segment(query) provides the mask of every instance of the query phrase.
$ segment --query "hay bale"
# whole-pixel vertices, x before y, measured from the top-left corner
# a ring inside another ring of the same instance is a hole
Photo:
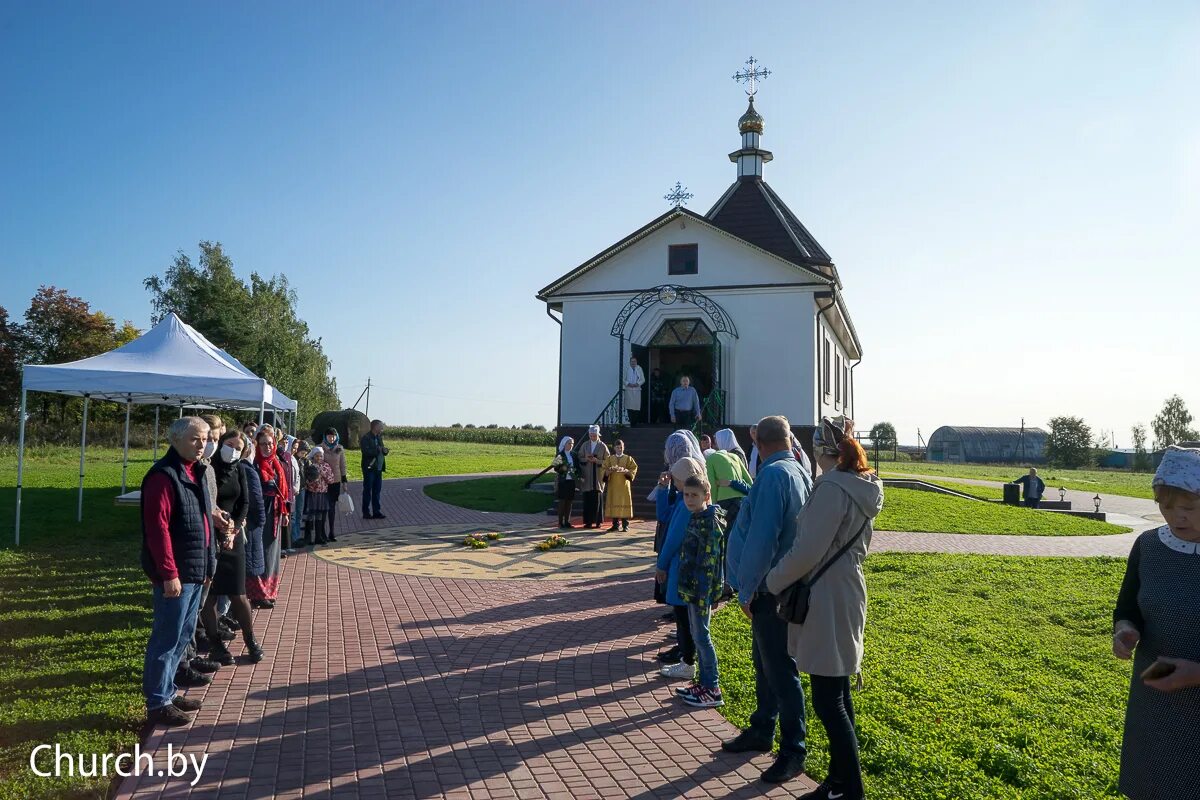
[[[370,427],[370,420],[366,415],[359,411],[352,409],[338,410],[319,413],[312,422],[311,441],[319,442],[323,439],[325,431],[331,427],[337,430],[342,443],[347,449],[358,449],[361,436],[368,432]]]

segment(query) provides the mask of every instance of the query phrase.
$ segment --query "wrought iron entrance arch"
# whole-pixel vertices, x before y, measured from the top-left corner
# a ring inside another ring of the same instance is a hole
[[[686,303],[696,306],[708,317],[713,338],[715,355],[718,360],[721,352],[718,334],[725,334],[733,338],[738,338],[736,326],[727,311],[716,301],[699,291],[680,285],[663,284],[640,292],[627,302],[615,319],[610,334],[619,339],[618,358],[618,390],[613,400],[596,421],[608,423],[612,412],[620,425],[625,419],[624,389],[626,329],[631,319],[640,319],[642,313],[656,304],[671,305],[678,303]]]
[[[655,304],[671,305],[680,302],[693,304],[705,312],[712,324],[711,328],[714,333],[727,333],[734,338],[738,337],[736,327],[731,317],[718,302],[698,291],[687,287],[667,284],[655,287],[641,292],[628,301],[616,318],[610,333],[615,337],[623,337],[629,320],[639,311]]]

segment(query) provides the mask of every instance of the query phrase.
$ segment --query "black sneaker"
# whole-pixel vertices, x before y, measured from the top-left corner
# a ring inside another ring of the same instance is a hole
[[[237,637],[233,630],[219,625],[219,632],[218,634],[219,638],[222,642],[231,641]]]
[[[195,657],[191,660],[190,664],[191,668],[201,673],[209,674],[217,672],[220,666],[218,661],[208,658]],[[210,648],[210,652],[215,652],[220,645],[216,645]]]
[[[677,646],[661,652],[656,655],[656,660],[668,664],[678,663],[681,659],[681,649]]]
[[[373,514],[373,518],[378,520],[381,519],[387,519],[386,515],[382,514],[383,513],[378,513],[374,515]]]
[[[202,705],[201,701],[193,698],[189,698],[181,695],[175,697],[172,702],[175,707],[183,711],[190,712],[198,711]]]
[[[171,703],[167,705],[153,710],[148,713],[148,721],[151,726],[160,725],[171,727],[176,727],[186,725],[191,722],[191,718],[180,709]]]
[[[773,743],[768,739],[766,739],[748,730],[741,733],[733,739],[722,743],[722,750],[732,753],[755,752],[770,752]]]
[[[246,656],[253,663],[260,663],[264,658],[264,649],[255,641],[247,643]]]
[[[804,770],[805,757],[799,754],[781,751],[773,765],[762,773],[761,778],[764,782],[776,784],[789,781],[802,774]]]
[[[224,644],[217,644],[210,651],[210,658],[218,664],[224,666],[230,666],[234,664],[234,658],[230,651],[226,648]]]
[[[840,784],[828,779],[823,782],[814,790],[800,796],[797,800],[862,800],[863,795],[852,796],[846,793]]]
[[[203,686],[210,684],[212,680],[210,676],[201,673],[189,667],[177,671],[174,681],[177,687],[183,687],[187,688]]]
[[[219,618],[219,623],[225,627],[233,631],[237,631],[241,630],[241,624],[234,618],[226,615]]]

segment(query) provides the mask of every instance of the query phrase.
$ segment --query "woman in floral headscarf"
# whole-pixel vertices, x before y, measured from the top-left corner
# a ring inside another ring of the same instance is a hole
[[[267,425],[258,432],[254,458],[255,466],[260,478],[267,520],[262,533],[264,562],[264,572],[257,576],[248,576],[246,584],[247,594],[255,608],[273,608],[278,594],[278,586],[281,569],[281,532],[286,531],[290,522],[289,511],[293,488],[288,482],[288,471],[277,456],[274,432]]]
[[[574,441],[571,436],[563,436],[559,442],[556,455],[552,463],[552,467],[556,474],[555,489],[558,514],[558,527],[562,529],[571,529],[575,527],[571,522],[571,512],[576,492],[577,480],[580,469],[573,453]]]
[[[1132,548],[1114,613],[1113,653],[1119,658],[1134,661],[1126,712],[1118,790],[1133,800],[1170,800],[1200,797],[1200,765],[1195,756],[1195,736],[1200,727],[1200,581],[1200,450],[1173,446],[1167,449],[1152,482],[1153,493],[1166,524],[1140,534]]]

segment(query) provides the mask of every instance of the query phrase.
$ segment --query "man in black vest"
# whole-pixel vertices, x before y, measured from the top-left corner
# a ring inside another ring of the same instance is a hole
[[[211,580],[216,568],[216,549],[204,463],[199,463],[204,453],[209,427],[201,418],[188,416],[173,422],[168,434],[172,446],[163,458],[154,464],[141,484],[141,504],[143,533],[142,566],[153,585],[153,622],[144,665],[143,686],[150,724],[185,725],[191,720],[184,712],[198,710],[200,701],[176,695],[175,674],[194,633],[202,590]]]

